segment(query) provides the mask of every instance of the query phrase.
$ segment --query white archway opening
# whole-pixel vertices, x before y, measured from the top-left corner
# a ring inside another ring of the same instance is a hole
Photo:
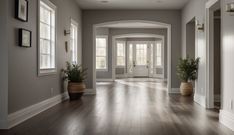
[[[116,27],[123,27],[127,28],[131,26],[131,28],[145,28],[143,27],[152,28],[163,28],[167,29],[167,39],[164,40],[167,40],[167,87],[168,93],[172,93],[171,78],[171,25],[169,24],[153,21],[139,20],[122,20],[120,21],[114,21],[97,24],[93,25],[93,48],[94,46],[93,53],[93,89],[95,94],[96,92],[96,53],[96,33],[96,29],[100,27],[107,27],[113,25]],[[152,34],[144,34],[147,36],[151,36],[158,37],[158,35]],[[128,35],[119,35],[115,37],[112,38],[122,37]],[[143,33],[135,33],[134,36],[141,34]],[[115,73],[112,70],[112,78],[114,78],[113,74]],[[113,62],[112,60],[112,64],[113,66]],[[125,26],[123,25],[124,23],[125,25]],[[128,25],[131,24],[133,25]],[[121,26],[118,26],[119,25]]]

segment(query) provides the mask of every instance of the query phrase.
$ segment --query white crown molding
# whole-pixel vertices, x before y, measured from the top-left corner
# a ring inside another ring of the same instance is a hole
[[[228,111],[224,110],[220,110],[219,119],[220,123],[221,123],[227,127],[234,131],[234,114]]]
[[[68,95],[66,91],[65,93],[58,95],[43,101],[33,105],[25,108],[16,112],[12,113],[8,115],[8,129],[9,129],[21,123],[38,114],[50,108],[59,103],[60,103],[65,100],[68,99]]]

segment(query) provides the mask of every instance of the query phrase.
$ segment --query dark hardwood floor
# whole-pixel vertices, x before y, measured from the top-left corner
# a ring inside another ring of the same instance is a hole
[[[168,95],[165,90],[165,84],[153,81],[131,80],[121,80],[114,83],[98,83],[97,94],[96,96],[85,96],[81,101],[66,101],[53,107],[50,109],[42,113],[7,131],[0,131],[0,135],[234,135],[234,132],[225,127],[218,122],[218,112],[214,110],[207,110],[195,103],[193,101],[191,97],[183,97],[179,95]]]

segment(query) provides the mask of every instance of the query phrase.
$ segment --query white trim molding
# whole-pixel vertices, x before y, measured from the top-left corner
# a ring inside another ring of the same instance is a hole
[[[129,23],[134,22],[140,22],[152,24],[159,25],[167,29],[167,60],[167,69],[168,81],[167,79],[168,93],[172,92],[171,91],[171,24],[163,23],[155,21],[141,20],[123,20],[119,21],[112,21],[96,24],[93,25],[93,37],[97,36],[96,35],[96,28],[101,27],[103,27],[112,24],[125,23],[125,22]],[[95,62],[96,52],[95,50],[96,46],[96,42],[94,37],[93,40],[93,88],[95,92],[96,90],[96,60]],[[115,74],[112,74],[112,77],[115,78]],[[113,64],[115,64],[113,60],[112,63]],[[112,51],[114,52],[113,49]],[[115,58],[114,56],[113,58]]]
[[[171,88],[171,91],[168,93],[173,94],[180,94],[180,88]]]
[[[206,87],[206,97],[205,95],[206,101],[206,108],[214,108],[214,65],[214,53],[213,55],[214,49],[214,44],[213,38],[214,28],[213,30],[214,21],[213,23],[214,17],[213,19],[214,15],[213,16],[215,10],[220,8],[220,4],[219,6],[220,0],[208,0],[210,1],[206,2],[205,19],[206,19],[205,24],[205,30],[206,48],[206,83],[205,81]]]
[[[195,92],[194,97],[194,101],[203,107],[206,108],[206,97],[202,95],[196,94]]]
[[[234,131],[234,114],[228,111],[224,110],[220,110],[219,119],[220,123],[221,123],[227,127]]]
[[[59,103],[60,103],[65,100],[68,99],[68,95],[66,91],[65,93],[58,95],[43,101],[28,107],[13,113],[9,114],[8,117],[8,129],[9,129],[25,121],[42,112],[54,106]]]
[[[95,95],[96,94],[96,90],[92,89],[86,89],[84,95]]]
[[[95,81],[100,82],[114,82],[114,81],[111,77],[110,79],[106,78],[108,79],[98,79]]]

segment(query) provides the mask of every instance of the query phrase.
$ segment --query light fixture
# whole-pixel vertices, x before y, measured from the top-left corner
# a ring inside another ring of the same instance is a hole
[[[205,27],[203,22],[201,25],[198,20],[195,21],[197,29],[197,30],[202,31],[204,31],[205,28],[203,27]]]
[[[226,12],[230,12],[234,13],[234,2],[226,4]]]
[[[70,30],[64,30],[64,36],[66,36],[70,34]]]
[[[100,0],[99,2],[103,3],[104,4],[108,3],[110,1],[106,0]]]
[[[226,12],[228,13],[232,16],[234,16],[234,2],[226,4]]]

